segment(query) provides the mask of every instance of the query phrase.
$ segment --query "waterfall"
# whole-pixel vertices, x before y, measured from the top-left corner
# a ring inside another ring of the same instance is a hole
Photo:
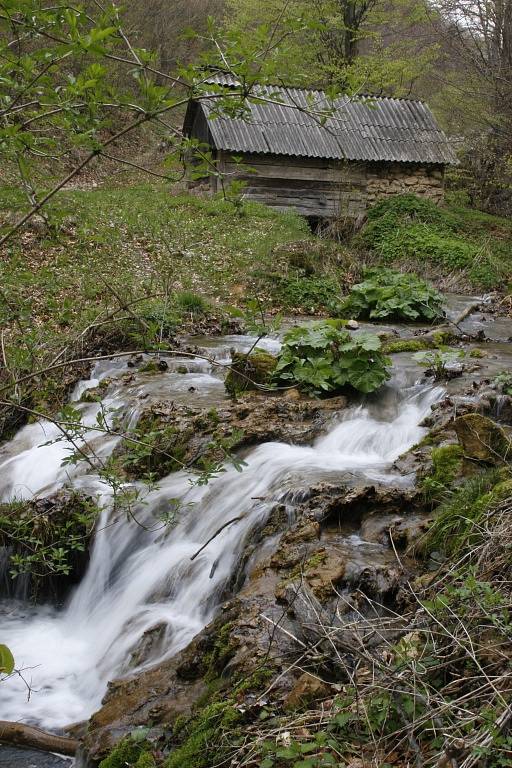
[[[135,507],[134,518],[111,511],[108,490],[88,466],[62,467],[62,460],[71,449],[65,440],[47,444],[59,431],[50,423],[32,424],[22,429],[0,455],[0,492],[4,499],[50,494],[66,483],[99,497],[104,511],[98,521],[88,571],[64,609],[3,602],[1,640],[12,649],[16,662],[33,689],[29,701],[23,681],[16,676],[1,684],[0,719],[22,720],[53,729],[87,718],[100,704],[109,680],[130,671],[130,659],[145,631],[158,626],[162,634],[151,657],[142,664],[154,664],[182,649],[213,618],[251,532],[265,521],[275,501],[291,490],[298,493],[324,476],[352,474],[387,483],[404,482],[391,474],[390,463],[422,437],[425,431],[418,426],[442,392],[437,388],[414,385],[395,380],[367,405],[346,409],[327,433],[307,448],[278,443],[265,443],[251,451],[241,474],[232,467],[203,486],[191,483],[192,476],[184,472],[173,473],[159,482]],[[114,377],[103,403],[133,423],[140,411],[140,397],[150,390],[152,394],[203,403],[223,402],[222,381],[198,360],[195,367],[189,363],[189,373],[182,375],[173,370],[150,379],[135,375],[132,383],[120,385],[121,363],[102,364],[75,392],[75,399],[104,377]],[[84,437],[94,443],[95,453],[105,458],[114,448],[118,438],[92,431]],[[169,508],[170,500],[180,500],[176,523],[170,527],[160,523],[159,516]],[[95,403],[79,404],[84,421],[92,428],[100,406]],[[194,560],[190,559],[220,528],[234,518],[241,518],[226,527]]]

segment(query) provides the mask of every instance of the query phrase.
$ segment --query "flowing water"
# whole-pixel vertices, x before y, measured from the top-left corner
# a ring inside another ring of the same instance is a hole
[[[247,465],[241,474],[232,467],[205,486],[192,485],[190,474],[175,472],[164,479],[136,505],[134,519],[116,515],[109,506],[110,491],[87,464],[62,465],[71,448],[55,426],[47,422],[25,426],[0,454],[0,497],[4,500],[48,495],[67,484],[97,496],[103,508],[87,573],[66,606],[60,609],[3,601],[0,640],[9,646],[33,691],[28,701],[23,681],[15,677],[1,684],[0,719],[19,719],[56,729],[89,716],[99,706],[109,680],[133,670],[130,660],[144,632],[156,626],[165,629],[147,664],[154,664],[183,648],[213,617],[253,529],[264,522],[276,500],[288,498],[322,478],[363,477],[386,483],[405,482],[390,472],[391,462],[422,437],[424,430],[418,426],[442,392],[436,387],[414,385],[415,371],[403,371],[365,407],[359,406],[343,411],[327,433],[308,448],[276,443],[261,444],[246,457]],[[77,386],[75,401],[86,389],[109,377],[102,405],[113,424],[114,413],[122,413],[124,424],[135,423],[143,404],[163,398],[211,406],[223,402],[223,382],[207,362],[198,359],[172,361],[168,372],[152,376],[127,372],[125,360],[98,364],[90,380]],[[92,431],[101,405],[76,403],[91,431],[83,437],[100,461],[110,454],[120,438]],[[179,498],[176,522],[169,527],[159,520]],[[208,351],[225,362],[229,346],[236,346],[235,338]],[[235,518],[242,518],[226,527],[193,561],[191,557],[226,523]],[[187,364],[188,374],[176,373],[178,364]],[[239,339],[240,348],[248,345],[247,339]]]

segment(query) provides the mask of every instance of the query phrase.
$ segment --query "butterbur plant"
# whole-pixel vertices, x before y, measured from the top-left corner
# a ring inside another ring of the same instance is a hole
[[[307,326],[300,326],[287,331],[274,375],[274,380],[281,384],[295,385],[313,394],[325,394],[334,393],[347,387],[365,393],[370,393],[377,389],[390,377],[388,367],[391,363],[390,359],[383,354],[380,339],[375,334],[363,333],[354,336],[347,330],[326,321],[320,321]]]
[[[411,273],[404,274],[390,269],[376,268],[364,271],[364,281],[353,286],[349,295],[342,306],[343,314],[356,318],[403,320],[413,322],[427,321],[434,322],[444,316],[442,295],[428,283]]]

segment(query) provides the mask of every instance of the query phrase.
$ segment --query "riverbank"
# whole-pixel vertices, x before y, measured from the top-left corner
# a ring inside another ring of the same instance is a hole
[[[461,373],[444,384],[448,391],[417,383],[425,375],[410,351],[393,352],[393,381],[361,408],[355,403],[317,404],[328,420],[313,421],[318,439],[307,422],[297,424],[312,447],[270,442],[238,455],[247,465],[210,479],[209,486],[190,486],[188,472],[173,473],[131,500],[128,517],[110,527],[111,489],[85,461],[62,467],[69,448],[63,440],[54,443],[47,425],[43,446],[35,424],[2,457],[11,463],[4,492],[11,495],[16,477],[29,494],[50,495],[65,481],[104,501],[89,569],[68,607],[18,616],[9,607],[5,638],[30,668],[35,691],[27,705],[21,690],[4,688],[5,716],[37,721],[57,731],[97,709],[110,680],[105,700],[86,728],[72,729],[86,744],[87,765],[96,764],[125,735],[124,744],[107,759],[102,768],[128,764],[207,767],[229,758],[236,765],[295,765],[298,745],[315,756],[314,766],[329,765],[349,737],[342,728],[354,721],[351,676],[357,647],[367,649],[356,667],[364,696],[377,696],[366,676],[370,659],[380,672],[393,669],[386,655],[408,668],[417,657],[418,640],[406,651],[397,651],[422,629],[416,614],[430,594],[431,574],[444,573],[444,552],[421,543],[435,520],[440,502],[483,473],[473,504],[484,498],[490,512],[509,497],[490,490],[507,480],[506,461],[492,479],[485,479],[486,460],[463,463],[452,424],[459,415],[483,412],[507,422],[512,409],[502,393],[488,388],[489,379],[512,363],[511,349],[500,341],[512,333],[505,318],[486,317],[485,307],[467,318],[461,334],[474,332],[480,340],[465,339],[466,358]],[[268,394],[277,407],[264,408],[259,422],[249,394],[228,411],[222,378],[233,349],[248,351],[256,339],[236,336],[186,340],[197,356],[158,356],[166,365],[149,371],[146,357],[98,363],[91,379],[75,389],[75,402],[86,425],[94,423],[101,408],[121,414],[125,424],[150,411],[186,422],[227,423],[242,429],[245,417],[264,439],[307,405],[306,400]],[[387,730],[378,736],[380,759],[385,760],[389,749],[398,750],[392,764],[402,765],[406,755]],[[116,450],[121,438],[107,434],[94,437],[94,453],[104,461]],[[382,725],[378,709],[372,716],[370,733],[360,731],[361,744],[368,744]],[[385,331],[404,343],[411,340],[411,327],[389,326]],[[261,342],[274,352],[280,347],[277,338]],[[415,714],[403,733],[417,733]],[[466,300],[458,299],[452,311],[459,316]],[[385,698],[382,709],[391,718],[390,702]],[[469,610],[480,597],[469,592]],[[360,747],[349,741],[352,758]],[[374,640],[385,632],[385,646]]]

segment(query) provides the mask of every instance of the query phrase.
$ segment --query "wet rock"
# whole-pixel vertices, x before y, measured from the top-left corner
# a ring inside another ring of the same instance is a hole
[[[161,653],[163,642],[165,638],[167,627],[166,623],[160,623],[145,631],[131,654],[128,664],[128,669],[133,669],[148,661],[151,657]]]
[[[371,515],[362,521],[360,534],[363,539],[368,542],[373,542],[386,545],[389,541],[389,533],[390,529],[394,529],[403,522],[403,517],[396,515]]]
[[[489,419],[478,414],[467,414],[457,418],[453,425],[459,441],[466,457],[487,463],[497,465],[512,457],[512,445],[501,427]]]
[[[280,544],[270,559],[271,566],[276,569],[288,569],[293,568],[304,562],[319,540],[320,534],[320,524],[316,521],[307,519],[301,521],[291,529],[285,532],[281,539]]]
[[[305,565],[304,572],[305,578],[312,592],[321,602],[325,602],[335,594],[335,589],[342,581],[345,575],[346,569],[346,563],[341,553],[334,548],[323,548],[315,553]]]
[[[193,704],[206,692],[206,685],[202,680],[185,681],[179,678],[177,671],[181,658],[180,653],[176,657],[155,667],[124,679],[111,682],[102,703],[102,708],[91,717],[88,730],[84,742],[84,748],[90,760],[99,761],[123,738],[138,726],[147,726],[148,722],[154,726],[171,725],[179,715],[190,714]]]
[[[139,367],[139,373],[148,373],[152,374],[161,373],[167,371],[169,367],[168,363],[162,359],[155,358],[149,360]]]
[[[346,328],[349,330],[358,330],[359,328],[359,323],[355,320],[351,319],[349,320],[348,320],[346,324]]]
[[[115,450],[115,455],[121,459],[121,464],[129,476],[139,477],[151,472],[159,479],[172,471],[181,469],[183,464],[201,469],[209,462],[224,461],[225,453],[219,441],[229,440],[230,449],[234,451],[263,442],[276,441],[298,444],[306,444],[312,442],[338,413],[347,407],[347,399],[343,396],[322,400],[301,396],[292,398],[287,394],[266,395],[254,392],[242,396],[235,402],[227,402],[220,408],[210,409],[179,405],[172,401],[154,404],[143,412],[132,436],[140,443],[146,443],[143,447],[127,439]]]
[[[324,526],[338,524],[360,523],[364,516],[374,510],[383,515],[395,513],[404,509],[411,510],[420,502],[418,490],[413,487],[391,487],[387,485],[363,485],[347,486],[326,484],[313,485],[309,490],[309,497],[300,505],[301,514],[312,517],[318,521]]]
[[[142,353],[137,355],[132,355],[127,361],[127,366],[130,368],[134,368],[139,366],[143,361],[143,357]]]
[[[421,541],[430,527],[431,519],[429,516],[414,516],[412,517],[403,519],[390,527],[390,532],[394,543],[397,548],[410,552],[414,550],[415,546]]]
[[[451,379],[459,377],[464,373],[465,367],[463,363],[458,361],[454,361],[452,362],[448,362],[444,367],[444,374],[447,379]]]

